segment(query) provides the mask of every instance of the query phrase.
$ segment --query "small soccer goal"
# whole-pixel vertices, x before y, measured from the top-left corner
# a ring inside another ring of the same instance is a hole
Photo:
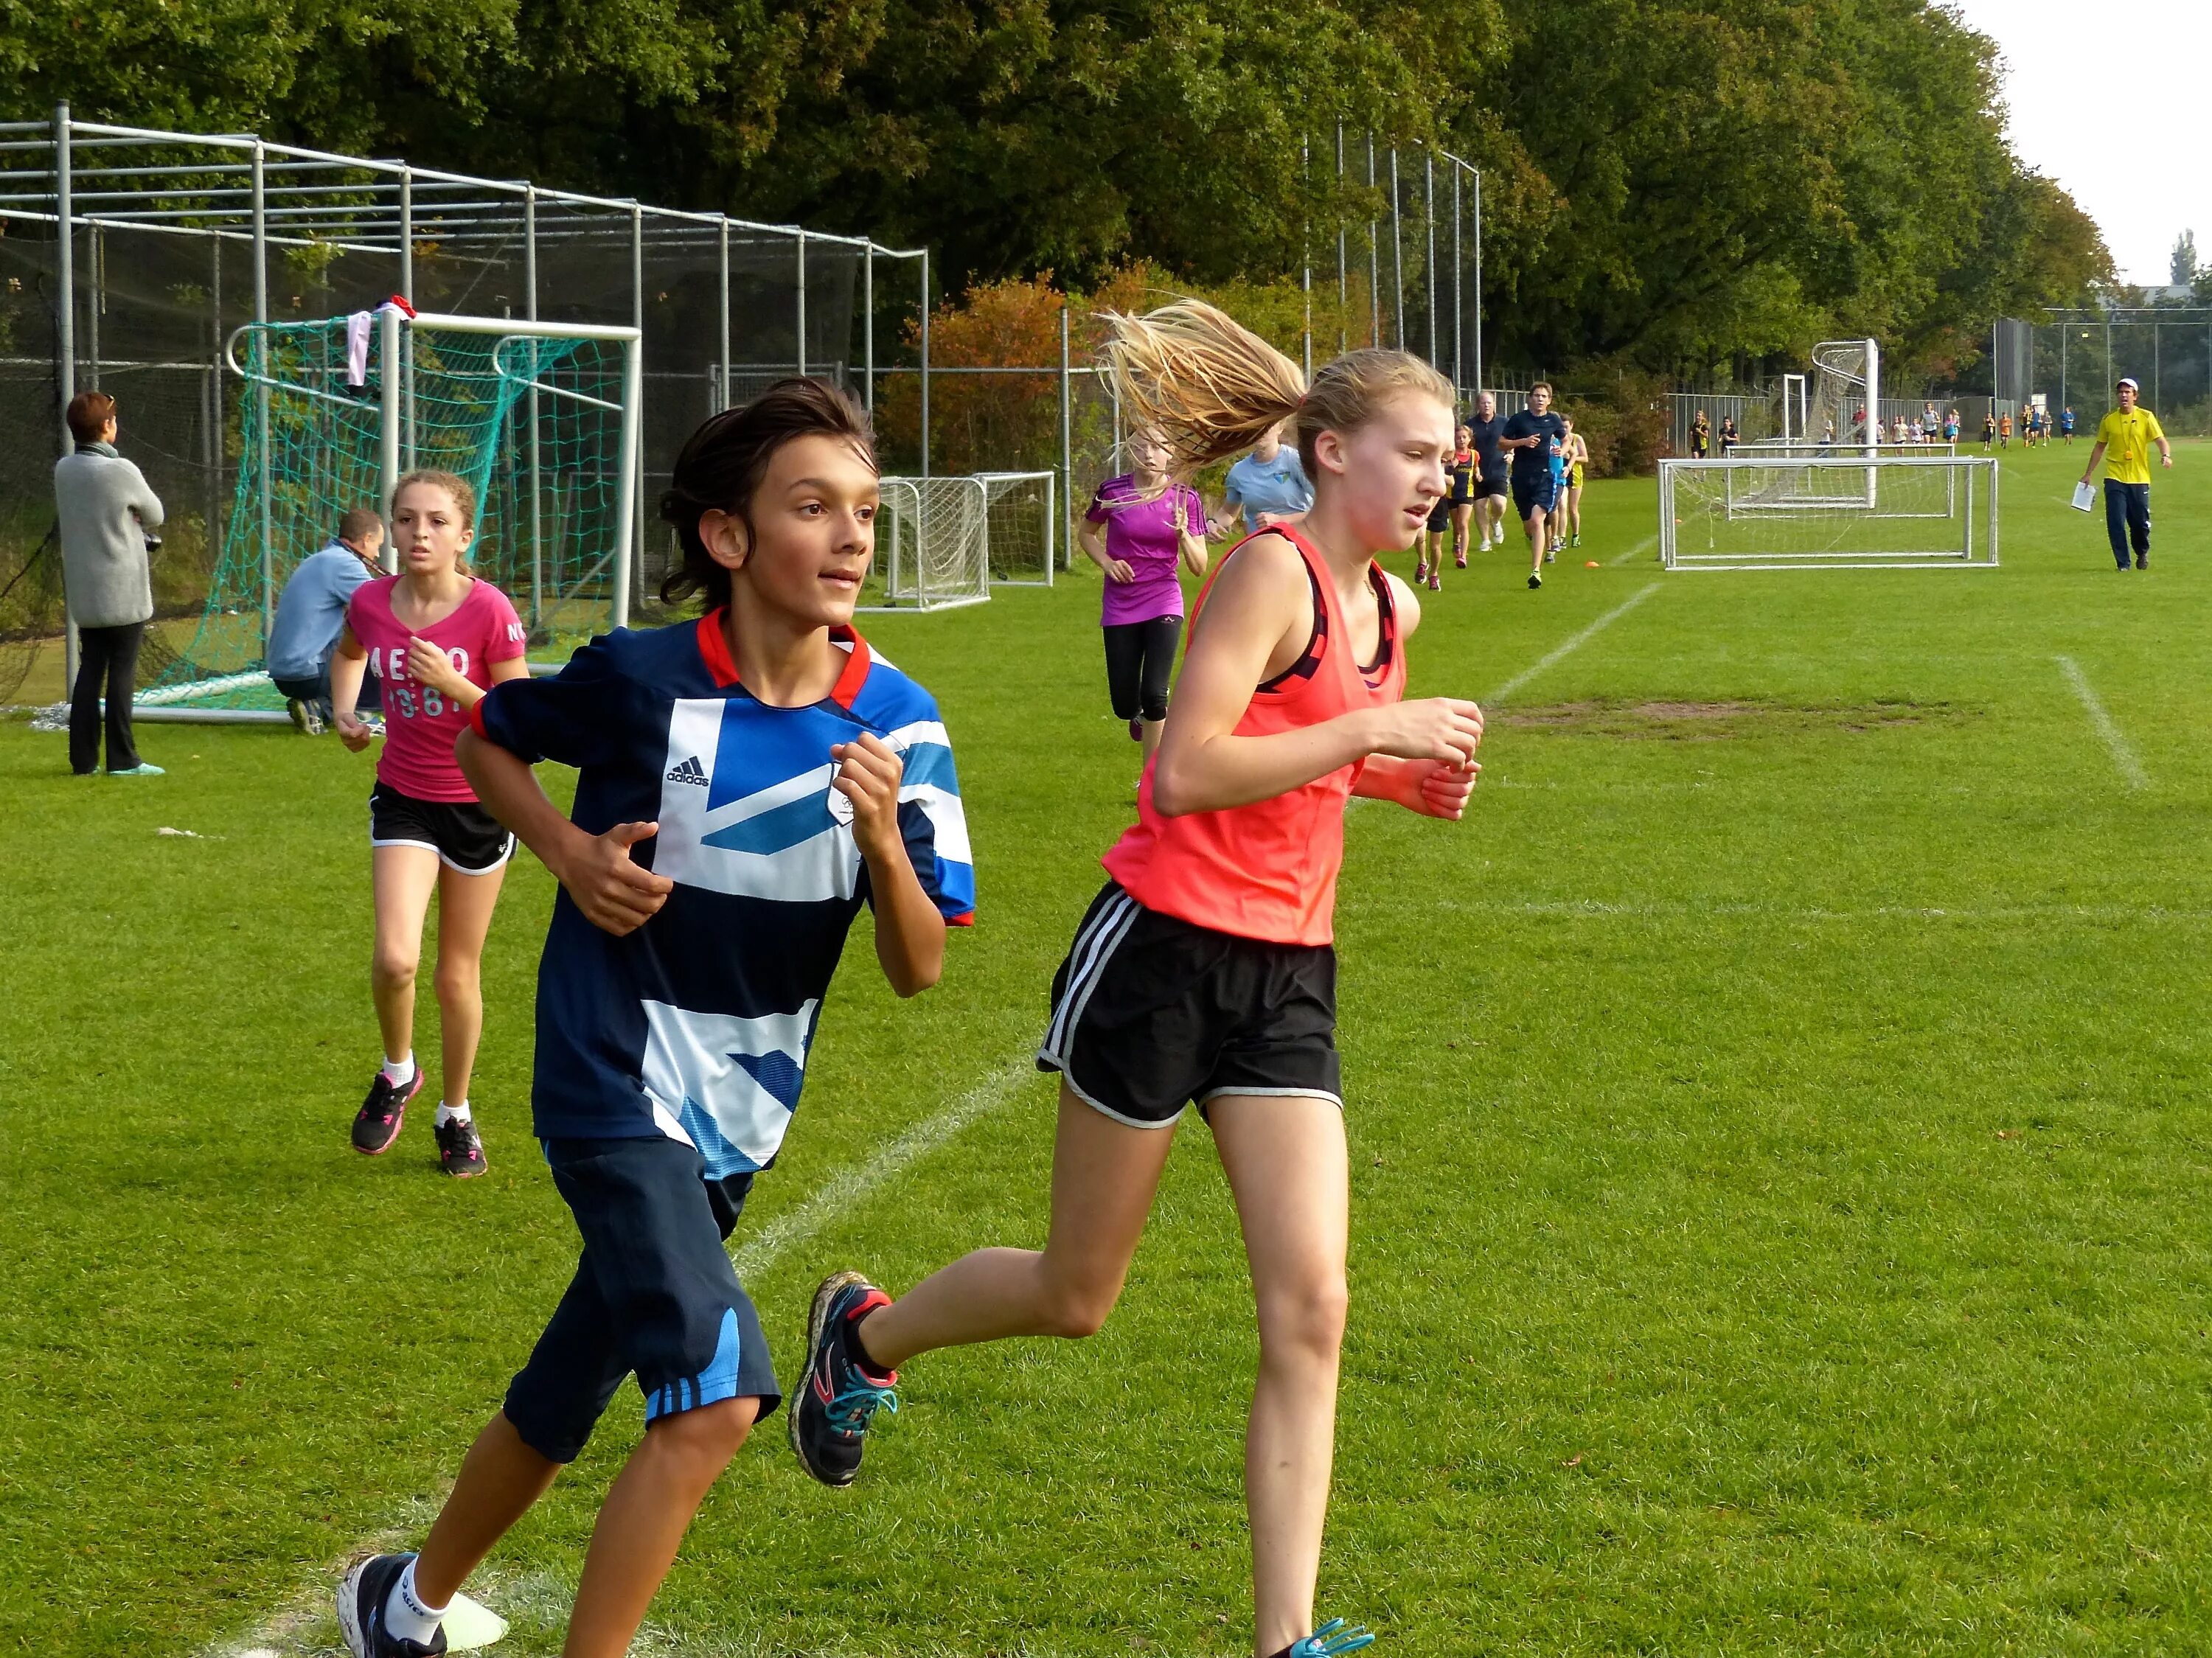
[[[874,562],[860,608],[866,610],[940,610],[988,601],[993,585],[1052,585],[1057,552],[1055,476],[1049,472],[1000,472],[924,478],[882,477]]]
[[[1995,459],[1927,453],[1743,452],[1714,460],[1662,459],[1659,468],[1660,554],[1669,570],[1843,568],[1994,568],[1998,562],[1998,471]]]
[[[228,364],[245,382],[236,486],[206,603],[191,642],[136,701],[149,719],[283,720],[283,702],[264,672],[265,647],[277,596],[297,563],[327,544],[347,508],[368,505],[386,514],[397,478],[416,467],[451,471],[473,485],[479,507],[471,568],[509,594],[538,641],[592,634],[627,622],[637,503],[641,367],[637,329],[404,312],[387,307],[360,322],[348,318],[245,325],[228,341]]]

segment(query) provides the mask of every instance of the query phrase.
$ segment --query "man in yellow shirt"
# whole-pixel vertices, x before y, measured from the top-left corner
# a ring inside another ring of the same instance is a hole
[[[2110,453],[2104,489],[2108,538],[2119,570],[2127,571],[2131,541],[2136,569],[2147,568],[2150,530],[2148,452],[2154,442],[2160,451],[2162,466],[2172,467],[2172,447],[2154,415],[2137,406],[2139,386],[2133,378],[2124,378],[2118,382],[2118,407],[2103,417],[2081,483],[2089,484],[2099,459]]]

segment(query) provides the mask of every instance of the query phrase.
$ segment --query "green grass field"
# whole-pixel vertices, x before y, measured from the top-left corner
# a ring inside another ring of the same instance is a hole
[[[1593,485],[1585,545],[1530,594],[1519,552],[1492,556],[1426,602],[1413,687],[1486,697],[1640,593],[1643,599],[1491,707],[1484,780],[1462,826],[1356,807],[1339,920],[1353,1188],[1353,1297],[1322,1607],[1378,1630],[1381,1655],[2212,1652],[2212,1250],[2208,1250],[2207,962],[2212,950],[2210,446],[2186,444],[2159,487],[2156,568],[2119,577],[2093,523],[2063,504],[2081,449],[2007,458],[2001,571],[1660,574],[1649,481]],[[551,883],[520,859],[490,944],[488,1036],[475,1092],[493,1173],[459,1187],[436,1174],[425,1119],[375,1163],[345,1145],[377,1048],[368,998],[367,761],[283,732],[143,726],[154,782],[70,780],[60,738],[0,723],[0,850],[10,903],[1,1023],[0,1649],[52,1655],[329,1652],[338,1564],[374,1541],[416,1539],[573,1267],[572,1227],[527,1135],[531,987]],[[640,1651],[885,1658],[1249,1651],[1239,1440],[1255,1343],[1234,1219],[1202,1126],[1186,1129],[1122,1306],[1097,1340],[957,1351],[920,1360],[850,1492],[811,1484],[770,1424],[709,1498]],[[736,1239],[787,1376],[817,1276],[856,1264],[896,1288],[971,1245],[1042,1239],[1053,1088],[1026,1069],[1051,971],[1131,806],[1134,750],[1105,711],[1091,580],[946,616],[876,619],[870,636],[939,695],[961,760],[982,901],[937,991],[898,1005],[858,938],[821,1032],[799,1119]],[[515,1624],[502,1652],[551,1654],[600,1493],[641,1428],[627,1390],[585,1458],[494,1559],[477,1588]],[[2061,657],[2107,709],[2142,780],[2098,733]],[[902,1135],[904,1162],[856,1181]]]

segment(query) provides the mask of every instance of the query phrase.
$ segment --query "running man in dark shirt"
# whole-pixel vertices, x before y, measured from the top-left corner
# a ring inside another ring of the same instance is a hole
[[[1500,443],[1505,422],[1498,416],[1495,397],[1486,391],[1479,395],[1474,416],[1468,422],[1478,469],[1475,487],[1475,523],[1479,534],[1480,550],[1486,552],[1494,544],[1501,549],[1504,543],[1504,525],[1509,488],[1507,462]]]
[[[1518,514],[1523,520],[1532,553],[1532,569],[1527,585],[1533,590],[1542,586],[1541,568],[1548,552],[1548,520],[1556,506],[1557,489],[1552,459],[1562,451],[1567,434],[1562,420],[1550,410],[1551,386],[1540,381],[1530,390],[1527,409],[1505,422],[1499,446],[1511,452],[1510,487]]]

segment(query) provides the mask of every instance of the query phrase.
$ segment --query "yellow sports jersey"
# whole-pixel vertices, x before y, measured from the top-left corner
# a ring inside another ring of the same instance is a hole
[[[2156,416],[2140,406],[2129,412],[2114,410],[2103,417],[2096,434],[2095,442],[2106,446],[2106,460],[2108,478],[2123,483],[2149,483],[2149,457],[2152,445],[2165,436]]]

